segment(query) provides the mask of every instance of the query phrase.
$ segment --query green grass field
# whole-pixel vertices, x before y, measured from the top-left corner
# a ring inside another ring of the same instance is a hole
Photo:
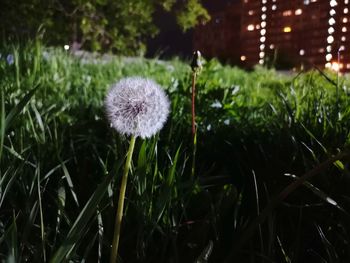
[[[45,48],[39,43],[31,43],[23,47],[1,46],[0,51],[0,256],[1,262],[108,262],[121,175],[129,138],[119,135],[108,126],[103,107],[104,98],[109,86],[124,76],[140,76],[152,78],[164,87],[171,101],[171,114],[163,130],[151,139],[137,141],[126,196],[126,204],[120,244],[121,262],[350,262],[350,182],[348,145],[350,126],[350,79],[330,72],[311,71],[287,76],[259,67],[250,72],[222,65],[214,60],[207,62],[198,78],[196,99],[198,131],[195,176],[191,177],[192,159],[191,112],[191,70],[187,63],[179,60],[161,61],[155,59],[111,57],[82,58],[68,54],[62,50]],[[7,55],[13,54],[13,62]]]

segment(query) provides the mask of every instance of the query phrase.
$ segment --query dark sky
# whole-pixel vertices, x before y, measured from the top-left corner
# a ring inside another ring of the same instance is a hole
[[[148,49],[147,56],[151,57],[158,56],[162,58],[168,58],[176,55],[185,58],[191,57],[192,51],[192,40],[193,30],[183,33],[176,23],[176,20],[173,14],[166,13],[162,11],[157,11],[155,18],[155,23],[160,28],[160,32],[155,38],[148,41]],[[223,10],[226,6],[233,2],[240,1],[238,0],[205,0],[201,2],[208,9],[209,13],[211,13]]]

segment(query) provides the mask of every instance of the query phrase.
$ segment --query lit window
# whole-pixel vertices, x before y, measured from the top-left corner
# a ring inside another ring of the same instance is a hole
[[[248,13],[249,15],[253,15],[254,13],[254,11],[253,10],[249,10]]]
[[[340,68],[340,65],[336,62],[332,62],[331,69],[338,72]]]
[[[332,43],[334,42],[334,37],[332,36],[328,36],[327,39],[327,43],[331,44]]]
[[[332,54],[328,53],[326,56],[326,60],[329,61],[332,59]]]
[[[265,42],[266,38],[267,37],[262,36],[260,39],[260,42],[263,42],[261,43]]]
[[[330,25],[334,25],[336,22],[334,18],[330,18],[328,22],[329,24]]]
[[[347,14],[348,12],[348,8],[344,8],[343,12],[345,13],[343,14]]]
[[[262,29],[260,32],[261,35],[265,35],[266,33],[266,29]]]
[[[285,10],[287,11],[283,11],[282,15],[285,16],[291,16],[292,15],[292,11],[290,10]]]
[[[346,37],[344,36],[342,36],[341,39],[342,42],[345,42],[346,41]]]
[[[274,10],[278,9],[276,8],[278,7],[274,4],[275,5],[272,5],[271,9]]]
[[[348,21],[347,17],[344,17],[342,21],[343,23],[347,23]]]
[[[337,6],[337,1],[335,0],[331,0],[330,3],[331,8],[332,7]]]
[[[288,26],[287,26],[283,28],[283,32],[288,33],[292,31],[292,28]]]
[[[302,13],[302,9],[299,9],[295,10],[295,15],[301,15]]]
[[[329,27],[328,29],[328,33],[331,34],[333,34],[335,30],[334,29],[333,27]]]
[[[251,24],[247,26],[247,30],[249,31],[253,31],[254,29],[254,25]]]
[[[329,16],[334,16],[336,13],[337,12],[333,9],[331,9],[329,13],[331,15]]]
[[[347,28],[346,27],[342,27],[342,32],[347,32]]]
[[[299,53],[302,57],[305,53],[305,50],[301,49],[299,52]]]
[[[240,58],[241,61],[245,61],[246,60],[246,56],[242,55]]]
[[[264,28],[266,27],[266,22],[264,21],[261,22],[261,27]]]

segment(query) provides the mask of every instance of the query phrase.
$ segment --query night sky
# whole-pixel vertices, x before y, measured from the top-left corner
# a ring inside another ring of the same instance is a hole
[[[155,21],[156,25],[160,28],[160,33],[153,39],[148,39],[148,50],[146,55],[150,57],[159,56],[162,58],[169,58],[175,56],[179,56],[183,58],[187,58],[191,57],[192,51],[192,42],[193,30],[190,30],[185,33],[183,33],[176,23],[175,16],[160,10],[156,12]],[[233,2],[240,1],[238,0],[206,0],[202,1],[204,6],[208,9],[209,13],[211,13],[223,10],[226,6]]]

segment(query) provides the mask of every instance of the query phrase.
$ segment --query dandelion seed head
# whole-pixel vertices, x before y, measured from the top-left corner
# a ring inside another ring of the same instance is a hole
[[[158,84],[151,80],[139,77],[128,77],[121,80],[111,87],[105,99],[105,106],[107,115],[112,127],[116,129],[120,134],[133,135],[137,137],[147,138],[152,136],[162,128],[168,116],[170,103],[164,91]]]

